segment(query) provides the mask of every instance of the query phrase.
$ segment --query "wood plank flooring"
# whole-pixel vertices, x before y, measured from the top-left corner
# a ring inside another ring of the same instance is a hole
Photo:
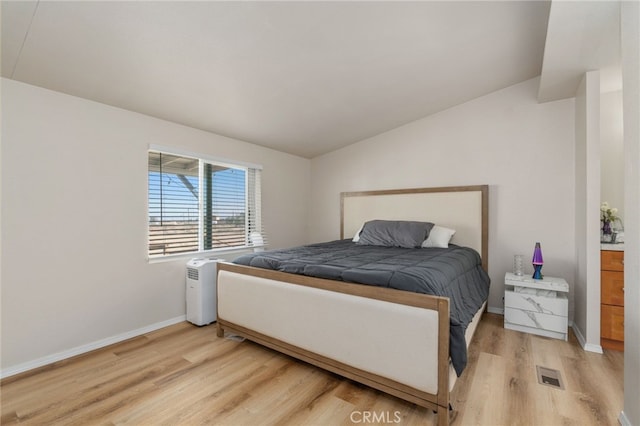
[[[252,343],[217,338],[213,326],[199,328],[187,323],[182,323],[43,368],[5,379],[1,384],[1,424],[62,425],[189,425],[211,424],[232,425],[332,425],[377,424],[432,425],[436,419],[432,412],[321,370]],[[623,354],[609,350],[602,355],[582,351],[572,333],[569,343],[503,329],[501,315],[485,314],[469,351],[469,364],[452,393],[452,425],[615,425],[623,404]],[[560,390],[537,383],[536,365],[560,370],[566,389]]]

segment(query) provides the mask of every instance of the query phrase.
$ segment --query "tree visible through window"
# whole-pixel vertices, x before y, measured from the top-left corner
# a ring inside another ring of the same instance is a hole
[[[253,245],[252,239],[257,241],[256,235],[262,236],[260,212],[260,172],[258,168],[237,167],[204,160],[166,153],[150,151],[148,159],[149,239],[148,251],[150,256],[158,256],[228,248],[247,247]]]

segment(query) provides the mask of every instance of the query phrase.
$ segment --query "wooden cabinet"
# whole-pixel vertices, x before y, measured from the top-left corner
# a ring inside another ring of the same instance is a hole
[[[624,251],[619,251],[603,250],[601,253],[601,346],[604,348],[623,351],[624,347]]]

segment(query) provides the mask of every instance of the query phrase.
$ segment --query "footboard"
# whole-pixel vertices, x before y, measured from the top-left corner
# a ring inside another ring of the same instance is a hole
[[[225,330],[320,367],[422,406],[438,410],[438,424],[448,424],[449,390],[449,300],[444,298],[369,286],[332,281],[231,264],[219,263],[218,268],[218,335],[222,336]]]

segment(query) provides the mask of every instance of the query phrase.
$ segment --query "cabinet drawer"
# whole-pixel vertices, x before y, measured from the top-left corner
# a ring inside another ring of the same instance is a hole
[[[607,305],[601,305],[601,337],[604,338],[613,340],[624,341],[624,309],[623,307]]]
[[[601,270],[618,271],[624,271],[624,251],[618,251],[602,250],[601,253]]]
[[[560,294],[559,297],[553,298],[524,293],[520,293],[509,291],[505,291],[505,307],[559,316],[567,316],[568,310],[568,299],[564,294]]]
[[[504,319],[505,323],[520,325],[539,329],[552,331],[560,333],[567,333],[568,322],[567,317],[558,316],[535,312],[526,311],[507,307],[505,308]]]
[[[624,306],[624,273],[617,271],[601,271],[601,303],[611,305]]]

